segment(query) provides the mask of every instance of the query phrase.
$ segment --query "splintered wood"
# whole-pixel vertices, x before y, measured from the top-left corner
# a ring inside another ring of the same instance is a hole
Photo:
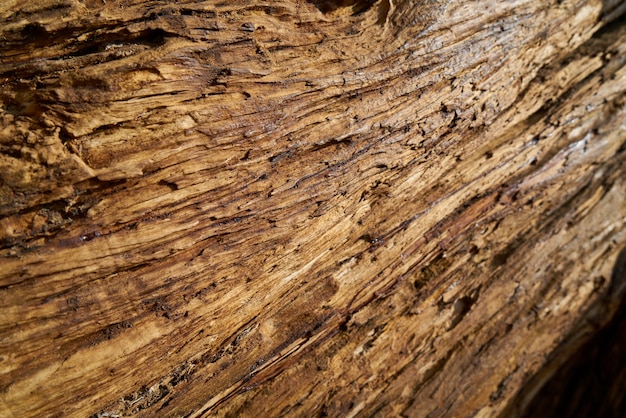
[[[626,30],[624,1],[455,0],[305,1],[4,0],[0,10],[0,417],[226,416],[379,416],[444,417],[518,415],[545,379],[579,345],[610,319],[626,290],[626,280],[612,271],[618,253],[626,244]]]

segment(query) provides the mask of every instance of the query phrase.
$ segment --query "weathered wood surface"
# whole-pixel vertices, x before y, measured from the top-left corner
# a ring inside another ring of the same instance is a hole
[[[566,418],[581,417],[623,417],[626,410],[626,358],[623,354],[626,349],[626,300],[623,298],[617,311],[609,323],[574,353],[561,360],[562,364],[552,376],[547,376],[543,373],[538,373],[526,384],[530,387],[537,386],[536,379],[548,379],[538,393],[521,390],[518,395],[520,400],[509,403],[509,409],[514,409],[521,405],[525,405],[523,415],[529,418],[541,416]],[[626,275],[626,247],[620,253],[614,270],[615,280],[622,280]]]
[[[142,0],[6,0],[0,3],[0,304],[0,416],[371,416],[496,416],[501,413],[521,414],[532,394],[569,354],[611,317],[624,293],[624,278],[611,272],[617,255],[626,242],[626,33],[624,1],[454,0],[161,2]]]

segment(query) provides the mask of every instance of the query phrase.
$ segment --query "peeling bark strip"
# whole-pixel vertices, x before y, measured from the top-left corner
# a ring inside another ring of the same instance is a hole
[[[0,386],[0,416],[370,416],[515,416],[560,364],[554,356],[571,353],[612,317],[622,297],[624,280],[611,273],[619,250],[626,244],[626,1],[516,1],[412,0],[167,2],[112,0],[11,0],[0,3]]]

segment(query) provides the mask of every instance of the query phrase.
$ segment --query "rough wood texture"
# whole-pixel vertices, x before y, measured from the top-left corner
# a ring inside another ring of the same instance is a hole
[[[623,417],[626,410],[626,357],[622,354],[626,352],[626,299],[622,299],[618,312],[607,326],[596,334],[562,365],[537,394],[532,393],[529,405],[525,408],[524,415],[529,418],[541,416],[566,418],[575,417]],[[623,280],[626,275],[626,247],[619,257],[613,274],[615,280]],[[522,390],[518,396],[528,398],[528,393]],[[509,404],[513,408],[528,402],[513,403]],[[536,387],[536,381],[527,384]],[[546,377],[539,374],[533,379]]]
[[[518,415],[556,368],[615,313],[626,287],[623,275],[612,273],[617,254],[626,243],[626,35],[625,1],[455,0],[303,1],[4,0],[0,4],[0,258],[0,416],[7,416],[355,416],[477,416]]]

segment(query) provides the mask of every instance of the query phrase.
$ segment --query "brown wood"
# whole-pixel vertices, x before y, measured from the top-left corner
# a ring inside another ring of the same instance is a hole
[[[614,265],[626,237],[626,2],[611,0],[546,1],[438,0],[284,1],[6,0],[0,3],[0,286],[0,416],[364,416],[519,416],[548,378],[614,314],[623,296],[626,282]]]

